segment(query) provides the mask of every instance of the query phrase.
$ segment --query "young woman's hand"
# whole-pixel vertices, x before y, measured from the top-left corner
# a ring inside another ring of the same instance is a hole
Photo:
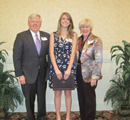
[[[64,74],[64,79],[67,80],[69,78],[70,74],[70,70],[66,70]]]
[[[55,71],[56,74],[58,79],[61,80],[62,78],[62,74],[60,70],[59,69]]]

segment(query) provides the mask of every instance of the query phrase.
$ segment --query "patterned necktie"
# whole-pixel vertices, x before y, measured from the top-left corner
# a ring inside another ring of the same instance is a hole
[[[36,38],[36,46],[38,54],[39,56],[40,52],[41,46],[41,41],[39,39],[37,34],[35,34]]]

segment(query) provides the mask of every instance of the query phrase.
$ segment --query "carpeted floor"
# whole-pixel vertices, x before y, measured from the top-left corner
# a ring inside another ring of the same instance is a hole
[[[97,111],[96,114],[96,116],[95,120],[120,120],[119,117],[114,115],[112,111]],[[5,119],[8,120],[26,120],[26,113],[9,113],[7,118]],[[55,112],[48,112],[46,117],[47,117],[48,120],[56,120],[56,116]],[[79,112],[71,112],[71,120],[81,120],[77,118],[79,117]],[[66,113],[65,112],[61,112],[62,120],[65,120]],[[35,115],[36,117],[36,112]]]

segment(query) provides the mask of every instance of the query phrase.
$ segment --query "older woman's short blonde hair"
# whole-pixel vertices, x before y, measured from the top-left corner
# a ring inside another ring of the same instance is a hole
[[[89,19],[84,19],[80,21],[79,25],[79,29],[81,29],[82,26],[89,25],[92,32],[93,26],[93,24],[91,20]]]

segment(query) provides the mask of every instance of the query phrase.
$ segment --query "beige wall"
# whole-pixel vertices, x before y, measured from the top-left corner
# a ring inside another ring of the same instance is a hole
[[[28,29],[27,23],[27,19],[30,14],[35,12],[36,13],[40,14],[42,16],[43,22],[41,29],[46,31],[50,33],[56,30],[57,26],[57,22],[61,13],[65,11],[69,12],[72,16],[74,23],[75,27],[75,31],[80,35],[80,33],[78,29],[78,24],[80,20],[84,18],[88,18],[92,20],[94,24],[94,26],[93,33],[102,38],[103,42],[104,49],[103,54],[104,58],[103,59],[103,65],[102,69],[103,79],[99,83],[96,90],[97,94],[97,110],[104,110],[111,109],[111,105],[110,104],[108,105],[104,104],[103,100],[106,92],[110,84],[109,80],[111,79],[114,73],[115,69],[115,63],[113,63],[110,59],[110,55],[109,51],[111,46],[117,44],[121,44],[121,40],[126,40],[130,42],[130,13],[129,15],[130,9],[130,0],[0,0],[0,41],[5,41],[7,42],[3,47],[7,49],[9,51],[9,55],[6,66],[6,69],[14,69],[13,67],[12,54],[13,43],[15,39],[17,33],[18,33],[24,30]],[[52,90],[48,87],[47,92],[47,111],[54,111],[54,101],[53,94]],[[78,108],[77,93],[75,89],[72,95],[73,95],[72,110],[77,112]],[[19,106],[17,110],[18,111],[26,112],[25,111],[25,105],[23,106]],[[65,102],[63,97],[62,102],[62,109],[64,112],[65,108]]]
[[[73,19],[75,27],[75,31],[80,35],[80,33],[78,29],[78,24],[80,20],[84,18],[88,18],[92,20],[94,24],[94,26],[93,33],[100,37],[103,41],[104,50],[109,52],[110,47],[113,45],[117,44],[121,44],[121,41],[124,40],[130,41],[130,10],[130,0],[0,0],[0,41],[5,41],[7,42],[4,46],[3,44],[4,49],[6,47],[8,51],[12,51],[13,43],[17,33],[22,31],[28,29],[27,23],[27,19],[30,14],[33,13],[37,13],[41,15],[43,20],[43,24],[42,25],[41,30],[44,30],[50,33],[56,30],[57,26],[57,22],[61,13],[65,11],[69,12],[71,15]]]

